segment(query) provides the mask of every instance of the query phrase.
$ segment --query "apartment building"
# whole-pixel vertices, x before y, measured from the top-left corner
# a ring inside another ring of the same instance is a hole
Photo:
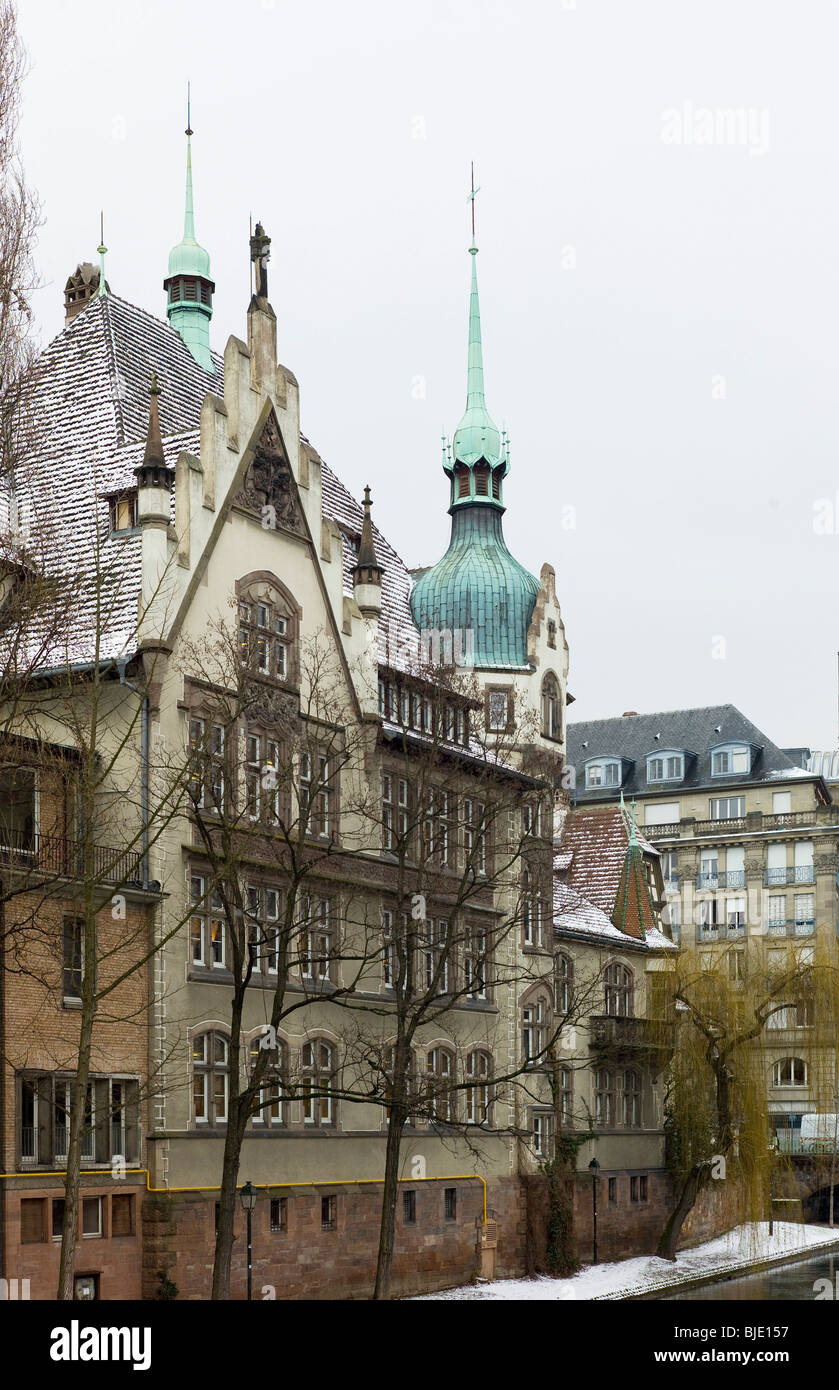
[[[816,942],[834,943],[837,931],[837,869],[839,865],[839,809],[821,772],[808,769],[801,749],[781,749],[732,705],[640,715],[570,724],[567,754],[576,771],[575,805],[585,807],[613,803],[622,796],[635,801],[639,826],[661,855],[666,910],[674,938],[697,948],[727,949],[739,942],[759,943],[767,953],[793,942],[812,953]],[[770,1109],[781,1147],[794,1148],[802,1113],[830,1106],[824,1091],[822,1046],[811,1013],[803,1007],[773,1014],[767,1033],[767,1079]]]

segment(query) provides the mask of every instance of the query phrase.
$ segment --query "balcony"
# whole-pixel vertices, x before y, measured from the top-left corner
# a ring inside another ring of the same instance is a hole
[[[764,886],[772,886],[790,884],[814,884],[814,865],[808,865],[799,865],[792,868],[766,868],[764,875]]]
[[[591,1051],[601,1054],[609,1053],[614,1056],[639,1059],[644,1056],[662,1061],[664,1056],[673,1052],[675,1025],[664,1020],[639,1017],[594,1016],[589,1019],[589,1046]]]
[[[85,842],[52,835],[33,834],[13,837],[6,833],[4,837],[5,843],[0,844],[0,864],[41,875],[74,879],[84,878],[85,872],[85,854],[90,856],[90,872],[96,880],[103,883],[138,884],[142,882],[142,854],[138,851],[127,851],[107,846],[85,846]]]
[[[746,937],[746,928],[745,923],[705,923],[696,927],[696,942],[701,943],[736,940]]]
[[[669,840],[732,834],[746,831],[758,834],[765,832],[789,829],[814,829],[826,826],[839,826],[839,804],[825,807],[815,807],[809,810],[783,813],[772,813],[750,812],[744,817],[712,820],[708,819],[698,820],[688,817],[678,821],[640,827],[640,831],[647,840],[654,842]]]
[[[803,937],[812,935],[815,929],[815,919],[768,919],[767,924],[767,935],[777,937]]]
[[[700,873],[696,878],[696,888],[700,890],[709,890],[743,888],[746,886],[746,875],[744,870],[732,870],[727,872],[717,873]]]

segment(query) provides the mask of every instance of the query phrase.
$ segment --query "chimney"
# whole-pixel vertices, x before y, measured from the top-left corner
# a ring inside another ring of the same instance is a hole
[[[90,263],[86,262],[78,264],[74,272],[67,280],[64,291],[65,301],[65,325],[86,307],[90,300],[96,296],[100,280],[100,270]]]

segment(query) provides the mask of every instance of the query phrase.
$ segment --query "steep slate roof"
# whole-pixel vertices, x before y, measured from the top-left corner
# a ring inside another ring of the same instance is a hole
[[[604,937],[618,944],[674,949],[673,944],[657,925],[646,897],[648,912],[642,917],[634,912],[625,913],[622,927],[618,908],[630,843],[630,834],[625,815],[617,805],[575,809],[567,814],[554,856],[554,928],[559,934],[570,931],[590,936]],[[639,856],[650,855],[658,858],[658,852],[636,831],[637,841],[633,848]]]
[[[590,758],[611,755],[625,759],[623,790],[625,795],[637,794],[677,795],[680,791],[712,786],[720,788],[748,781],[776,780],[791,777],[807,777],[807,773],[732,705],[715,706],[573,723],[567,727],[568,762],[574,765],[576,776],[575,802],[579,804],[616,799],[621,788],[615,786],[586,790],[583,764]],[[725,742],[743,742],[755,747],[750,775],[711,776],[710,748]],[[646,783],[646,757],[660,750],[685,750],[685,778],[680,782]]]
[[[133,472],[142,460],[149,417],[149,389],[152,371],[157,373],[161,389],[159,407],[165,462],[173,468],[181,450],[199,454],[201,405],[208,391],[224,398],[223,358],[213,353],[213,371],[203,371],[170,324],[111,294],[92,299],[42,352],[33,410],[33,446],[20,482],[23,490],[34,496],[38,536],[36,560],[79,578],[72,636],[55,647],[50,664],[91,659],[95,626],[95,553],[99,543],[100,587],[109,594],[101,647],[102,660],[131,655],[135,646],[141,578],[141,540],[139,530],[110,533],[107,494],[137,485]],[[402,668],[414,662],[418,639],[408,601],[412,578],[396,552],[376,529],[376,548],[384,569],[382,617],[380,623],[380,659]],[[352,573],[363,510],[325,463],[322,470],[324,515],[336,521],[344,537],[344,592],[353,595]]]

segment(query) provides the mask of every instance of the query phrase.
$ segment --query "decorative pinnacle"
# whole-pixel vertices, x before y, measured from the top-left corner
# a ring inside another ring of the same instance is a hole
[[[475,187],[474,172],[474,162],[471,163],[471,190],[466,201],[471,202],[472,242],[472,246],[469,248],[472,255],[477,254],[478,249],[476,243],[475,220],[475,198],[480,189]]]
[[[186,136],[190,138],[193,133],[191,126],[191,107],[190,84],[188,81],[188,97],[187,104],[188,114],[187,127],[185,131]]]
[[[381,582],[381,571],[376,554],[371,521],[371,498],[369,486],[365,486],[363,506],[364,512],[359,547],[355,569],[357,579],[361,582]],[[361,571],[368,571],[362,579]],[[370,571],[376,571],[375,579]]]
[[[158,407],[158,398],[161,392],[157,375],[153,370],[149,392],[150,398],[149,423],[143,462],[144,466],[149,465],[164,467],[165,465]]]
[[[96,297],[104,297],[107,293],[105,285],[105,256],[107,252],[107,248],[104,243],[104,214],[100,210],[100,243],[97,249],[97,252],[100,258],[100,279]]]

